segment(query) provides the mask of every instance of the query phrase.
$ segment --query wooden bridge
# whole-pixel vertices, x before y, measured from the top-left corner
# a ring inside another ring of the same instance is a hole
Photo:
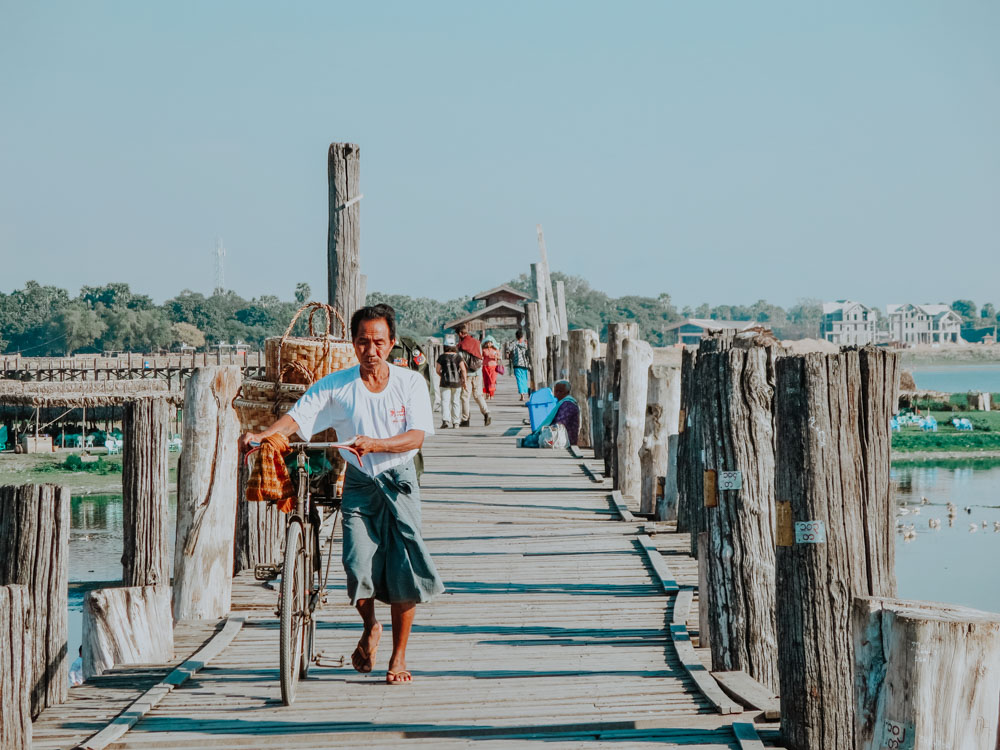
[[[165,380],[171,390],[182,390],[183,383],[197,367],[213,365],[239,365],[247,378],[260,377],[264,371],[264,352],[225,351],[217,350],[213,352],[198,352],[167,354],[124,353],[115,356],[83,355],[68,357],[25,357],[18,355],[0,355],[0,379],[29,380],[45,382],[98,381],[115,381],[148,379]]]
[[[401,687],[383,684],[391,634],[385,633],[374,673],[365,676],[351,669],[349,656],[361,633],[360,620],[346,601],[340,561],[334,560],[328,604],[323,610],[316,637],[324,666],[312,668],[292,707],[282,707],[278,682],[277,591],[244,575],[237,578],[231,618],[220,623],[179,623],[174,627],[178,663],[153,667],[119,667],[70,692],[69,703],[47,708],[34,725],[34,748],[107,747],[136,749],[391,746],[457,747],[505,745],[509,747],[647,747],[651,743],[711,750],[774,747],[777,724],[751,724],[761,711],[744,712],[721,692],[691,645],[697,640],[696,564],[687,554],[688,538],[632,516],[601,479],[596,462],[564,451],[525,450],[514,447],[527,411],[504,392],[493,403],[493,426],[438,432],[426,445],[427,470],[423,479],[423,532],[449,591],[432,604],[419,606],[408,655],[415,682]]]

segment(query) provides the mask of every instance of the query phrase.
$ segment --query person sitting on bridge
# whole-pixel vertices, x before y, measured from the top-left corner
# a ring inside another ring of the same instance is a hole
[[[539,439],[543,428],[558,424],[565,428],[570,445],[577,445],[580,422],[580,408],[577,402],[570,393],[570,384],[568,380],[560,380],[553,385],[553,394],[558,400],[556,405],[548,416],[536,430],[524,438],[522,442],[522,447],[539,447]]]
[[[426,435],[434,434],[429,394],[421,374],[386,362],[396,338],[395,312],[390,306],[381,304],[360,309],[351,317],[351,334],[359,365],[327,375],[311,386],[288,412],[262,433],[246,433],[240,440],[244,449],[277,432],[287,437],[297,433],[304,438],[334,427],[339,441],[351,441],[361,460],[348,450],[340,451],[347,463],[342,502],[343,522],[342,557],[347,579],[347,593],[362,618],[365,630],[351,658],[355,670],[366,674],[373,670],[382,628],[375,615],[375,599],[391,605],[393,649],[385,682],[394,686],[413,681],[404,657],[417,603],[428,602],[445,589],[420,534],[420,493],[413,460]]]

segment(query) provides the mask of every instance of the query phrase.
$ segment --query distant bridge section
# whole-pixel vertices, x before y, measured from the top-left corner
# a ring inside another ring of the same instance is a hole
[[[26,381],[53,382],[127,380],[147,379],[166,381],[170,391],[179,391],[196,367],[212,365],[239,365],[245,378],[263,377],[265,364],[263,352],[217,351],[165,354],[126,353],[114,356],[105,356],[93,354],[68,357],[23,357],[19,355],[0,355],[0,378]]]

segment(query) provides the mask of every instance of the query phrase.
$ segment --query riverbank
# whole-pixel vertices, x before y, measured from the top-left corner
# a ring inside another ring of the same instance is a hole
[[[106,474],[89,471],[75,471],[64,468],[68,456],[82,454],[80,450],[58,450],[52,453],[38,454],[16,454],[10,451],[0,453],[0,485],[11,485],[53,483],[68,487],[73,496],[99,495],[109,494],[120,495],[122,490],[121,455],[108,456],[100,449],[94,453],[111,468]],[[177,464],[180,453],[169,453],[169,484],[175,487]]]
[[[1000,364],[1000,344],[989,345],[984,344],[931,345],[921,345],[899,350],[901,365],[905,368],[971,364]]]

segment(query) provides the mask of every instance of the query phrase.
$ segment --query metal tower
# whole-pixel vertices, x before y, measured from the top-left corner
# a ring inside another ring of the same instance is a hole
[[[224,293],[225,289],[224,276],[224,260],[226,253],[221,237],[216,240],[216,247],[214,252],[215,268],[215,275],[214,273],[215,283],[214,292],[219,294]]]

